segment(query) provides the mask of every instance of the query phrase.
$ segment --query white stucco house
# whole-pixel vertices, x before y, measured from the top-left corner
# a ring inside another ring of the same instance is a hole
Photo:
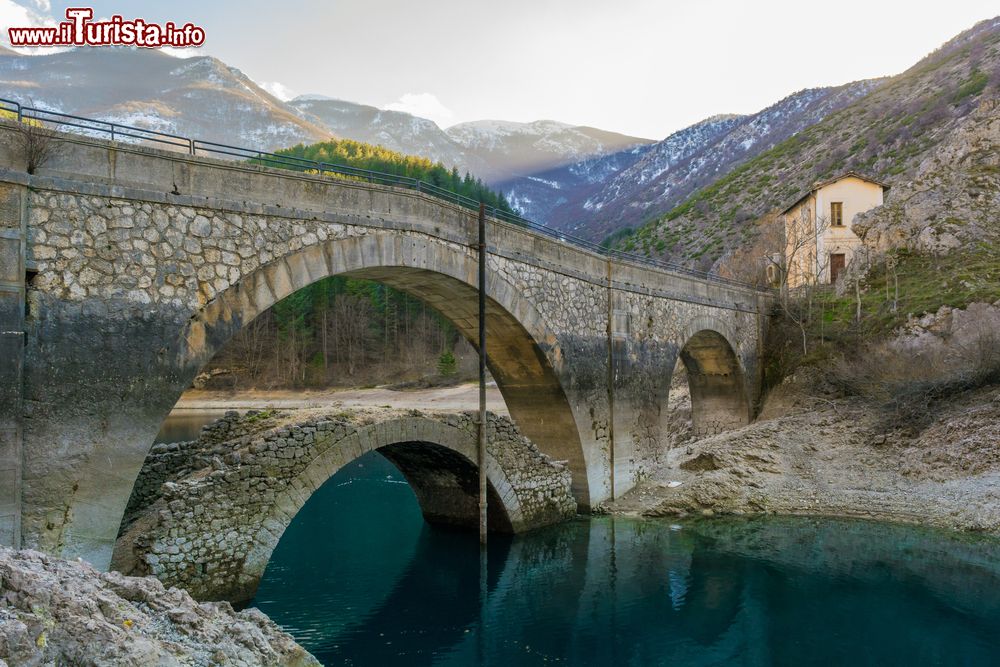
[[[792,288],[805,284],[834,283],[851,260],[861,241],[852,229],[856,215],[883,204],[884,193],[889,185],[852,171],[848,171],[832,179],[815,184],[812,189],[786,208],[781,215],[784,228],[784,266],[787,273],[787,286]]]

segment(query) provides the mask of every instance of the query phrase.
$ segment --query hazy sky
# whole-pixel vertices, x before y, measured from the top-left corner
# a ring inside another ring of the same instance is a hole
[[[96,16],[122,15],[156,21],[194,22],[205,28],[208,37],[202,51],[241,69],[255,80],[287,94],[316,93],[425,115],[444,125],[485,118],[525,121],[545,118],[586,125],[657,139],[712,114],[754,112],[799,89],[898,73],[959,32],[1000,12],[997,0],[898,1],[852,0],[820,4],[806,0],[677,2],[642,0],[506,0],[497,3],[472,0],[244,0],[237,2],[178,0],[155,2],[95,0]],[[61,18],[66,6],[87,6],[86,0],[15,0],[36,14]],[[13,0],[0,0],[0,23],[4,29],[19,11]]]

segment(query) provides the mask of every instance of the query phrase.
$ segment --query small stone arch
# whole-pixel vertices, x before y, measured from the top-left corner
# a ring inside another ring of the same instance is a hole
[[[229,435],[231,439],[195,441],[182,448],[165,449],[165,457],[144,471],[159,482],[157,495],[143,499],[117,543],[112,565],[128,574],[154,574],[166,585],[183,587],[198,599],[226,599],[237,603],[251,598],[283,533],[309,498],[344,466],[372,451],[379,451],[402,472],[412,487],[427,523],[470,529],[479,529],[479,485],[477,464],[478,424],[472,413],[446,414],[410,414],[379,410],[335,414],[311,413],[288,423],[289,415],[240,417],[235,412],[220,421],[216,430]],[[517,533],[563,521],[577,512],[568,469],[540,453],[508,418],[489,414],[487,424],[486,472],[489,504],[488,525],[493,532]],[[164,466],[179,471],[175,477],[157,477]],[[207,465],[209,452],[218,451],[225,450],[225,462],[216,453]]]
[[[276,496],[271,513],[263,519],[245,559],[235,593],[228,597],[248,599],[252,596],[283,533],[310,496],[343,467],[368,452],[379,451],[401,470],[414,491],[428,523],[469,528],[478,525],[478,477],[474,478],[476,489],[463,489],[463,476],[470,472],[476,475],[476,439],[474,431],[424,418],[403,418],[366,427],[326,450],[312,461],[285,492]],[[518,489],[491,451],[486,456],[491,531],[512,533],[521,532],[538,526],[538,518],[523,511],[521,497],[535,492],[529,489]]]
[[[750,422],[752,416],[745,365],[738,351],[736,331],[727,323],[711,316],[698,316],[689,323],[680,340],[678,355],[687,372],[691,401],[691,417],[693,433],[700,436],[709,435],[744,426]]]

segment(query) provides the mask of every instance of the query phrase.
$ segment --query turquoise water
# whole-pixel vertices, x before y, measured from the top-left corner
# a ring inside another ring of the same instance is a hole
[[[392,464],[373,452],[341,471],[314,495],[288,529],[274,553],[254,602],[327,665],[983,665],[1000,664],[1000,541],[859,521],[796,519],[707,520],[683,523],[659,520],[583,519],[516,539],[491,540],[484,596],[480,592],[479,551],[476,536],[434,529],[424,525],[414,496]]]

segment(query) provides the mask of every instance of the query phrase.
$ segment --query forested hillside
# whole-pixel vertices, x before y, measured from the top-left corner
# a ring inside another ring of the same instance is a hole
[[[346,386],[360,386],[427,379],[445,381],[469,376],[475,369],[475,352],[448,322],[422,302],[399,291],[378,283],[335,276],[318,282],[289,296],[261,315],[232,340],[216,357],[206,371],[212,376],[208,386],[220,388],[263,388]]]
[[[457,167],[448,168],[441,162],[434,162],[426,158],[402,154],[380,146],[346,139],[332,139],[324,142],[308,145],[299,144],[291,148],[275,151],[280,155],[285,155],[337,165],[344,165],[399,176],[418,179],[509,213],[515,213],[504,197],[467,172],[463,176]]]

